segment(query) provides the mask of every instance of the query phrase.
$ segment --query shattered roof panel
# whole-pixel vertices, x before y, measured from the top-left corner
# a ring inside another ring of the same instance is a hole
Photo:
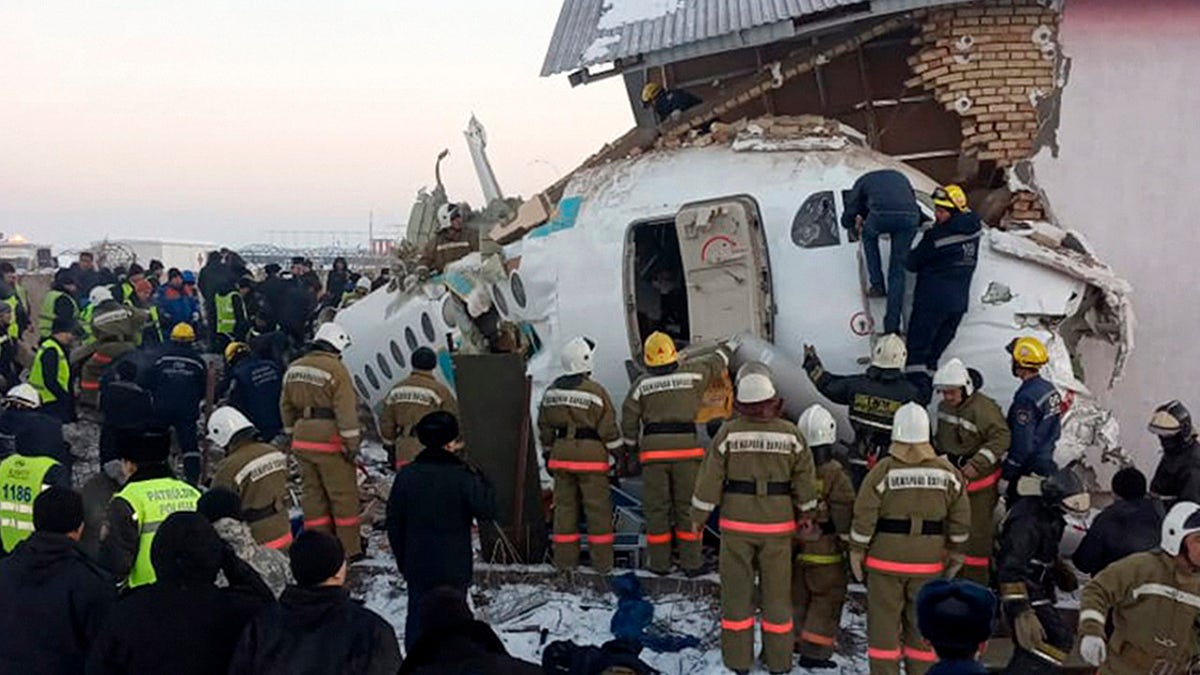
[[[679,57],[685,58],[778,40],[796,35],[792,20],[855,5],[870,6],[862,13],[876,15],[957,2],[965,0],[879,0],[869,3],[858,0],[563,0],[563,5],[546,55],[541,74],[546,76],[587,66],[672,49],[680,50]]]

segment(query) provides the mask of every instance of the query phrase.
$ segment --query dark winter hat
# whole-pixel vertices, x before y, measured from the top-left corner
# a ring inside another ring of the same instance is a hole
[[[127,271],[127,276],[130,277],[141,274],[144,274],[145,272],[144,268],[139,264],[135,262],[130,265]]]
[[[300,586],[316,586],[336,575],[345,561],[345,552],[339,540],[331,535],[315,531],[305,531],[296,537],[290,549],[290,566],[294,577]]]
[[[453,414],[443,411],[437,411],[426,415],[416,424],[416,431],[418,439],[425,448],[442,448],[459,437],[459,423]]]
[[[1147,487],[1146,476],[1135,467],[1126,467],[1115,473],[1112,480],[1112,490],[1116,496],[1126,500],[1140,499],[1146,495]]]
[[[468,605],[465,593],[461,589],[444,586],[435,588],[427,593],[422,599],[418,608],[419,624],[421,633],[438,633],[474,620],[474,616]]]
[[[212,585],[215,581],[224,556],[225,544],[205,517],[195,512],[181,511],[170,514],[160,525],[151,544],[150,558],[158,580],[195,586]]]
[[[254,281],[247,277],[241,277],[237,282],[237,286],[240,290],[242,288],[253,289],[254,285]]]
[[[295,256],[291,258],[291,265],[306,265],[306,261],[304,257],[300,256]]]
[[[161,261],[153,258],[150,262],[148,267],[151,272],[158,271],[164,269],[164,263]]]
[[[69,269],[61,269],[55,274],[54,281],[54,285],[73,285],[77,283],[75,275]]]
[[[77,321],[69,317],[58,317],[53,320],[51,329],[51,333],[72,333],[77,332],[79,326]]]
[[[224,518],[230,518],[240,521],[244,519],[242,515],[242,503],[239,495],[231,490],[221,487],[217,487],[209,490],[200,497],[197,504],[197,512],[203,515],[212,523]]]
[[[263,268],[265,273],[268,275],[273,275],[279,273],[282,269],[280,265],[276,263],[269,263]]]
[[[166,462],[170,452],[170,435],[168,430],[156,428],[146,429],[122,429],[117,431],[116,436],[117,451],[120,458],[139,464],[145,463]]]
[[[14,265],[10,262],[6,261],[0,261],[0,274],[15,273],[15,269]]]
[[[437,365],[437,355],[433,350],[427,347],[421,347],[412,353],[411,361],[414,369],[424,371],[431,371],[435,369]]]
[[[991,636],[991,625],[997,602],[995,596],[989,589],[970,581],[958,579],[952,580],[936,579],[925,584],[918,593],[917,602],[918,627],[922,635],[937,649],[961,651],[972,653]]]
[[[33,521],[35,531],[62,534],[73,532],[82,526],[84,521],[83,505],[81,496],[73,490],[60,487],[50,487],[39,494],[35,499],[33,505]]]
[[[168,269],[167,274],[168,280],[172,279],[177,277],[182,279],[182,272],[177,268],[172,268]]]

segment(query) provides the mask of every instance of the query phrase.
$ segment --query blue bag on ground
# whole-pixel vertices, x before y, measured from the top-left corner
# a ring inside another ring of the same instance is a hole
[[[635,640],[651,651],[660,653],[680,651],[684,649],[699,647],[700,641],[696,637],[670,633],[652,625],[654,612],[653,604],[646,600],[638,577],[633,573],[627,573],[612,579],[612,588],[618,599],[618,607],[613,616],[610,627],[614,637]]]

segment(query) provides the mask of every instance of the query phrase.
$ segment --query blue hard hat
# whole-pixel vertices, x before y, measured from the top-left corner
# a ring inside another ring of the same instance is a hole
[[[196,284],[196,277],[195,273],[191,270],[184,270],[182,273],[182,279],[184,283]]]

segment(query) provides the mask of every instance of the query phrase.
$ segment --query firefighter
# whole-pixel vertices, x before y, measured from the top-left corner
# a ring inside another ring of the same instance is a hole
[[[780,418],[782,403],[770,378],[762,373],[746,373],[736,388],[735,417],[723,425],[706,456],[692,498],[692,532],[697,538],[714,508],[720,507],[721,645],[724,664],[737,673],[747,673],[754,664],[755,604],[760,604],[764,663],[771,673],[791,672],[794,637],[793,609],[791,605],[792,539],[798,529],[809,531],[819,503],[812,454],[795,424]]]
[[[224,397],[228,405],[238,410],[249,419],[264,440],[270,441],[280,434],[283,425],[278,404],[282,389],[283,369],[276,362],[253,353],[248,344],[241,342],[232,342],[225,348],[226,370],[222,383],[218,387],[218,398]]]
[[[190,324],[180,322],[171,330],[170,343],[165,345],[145,376],[145,386],[154,400],[154,425],[173,430],[180,448],[185,479],[193,485],[199,485],[202,471],[202,456],[198,442],[197,424],[201,405],[205,398],[208,380],[208,367],[194,348],[195,333]]]
[[[575,337],[562,348],[563,374],[552,383],[543,396],[537,421],[540,442],[546,453],[546,467],[554,480],[554,532],[552,536],[555,565],[560,569],[574,569],[579,565],[581,536],[579,530],[581,511],[587,522],[587,542],[593,569],[602,574],[608,574],[613,566],[613,513],[608,476],[610,468],[609,453],[621,450],[624,442],[616,422],[614,407],[606,390],[590,378],[593,367],[595,344],[587,338]]]
[[[903,370],[907,357],[907,352],[903,339],[896,335],[886,335],[878,339],[873,349],[871,365],[863,375],[839,376],[826,372],[813,346],[806,345],[803,366],[809,377],[821,393],[832,402],[849,406],[849,418],[855,434],[854,448],[848,461],[852,482],[857,489],[865,475],[880,457],[884,456],[890,443],[894,413],[905,403],[923,400],[920,390],[904,376]]]
[[[132,588],[154,583],[156,576],[151,560],[150,549],[158,527],[171,514],[178,511],[194,511],[200,494],[194,487],[175,478],[168,465],[170,450],[170,431],[163,429],[148,429],[139,431],[119,431],[116,445],[122,460],[122,472],[126,478],[124,486],[110,501],[100,548],[99,563]]]
[[[680,117],[683,112],[702,103],[702,100],[687,90],[681,89],[667,89],[656,82],[649,82],[642,88],[641,99],[643,108],[652,108],[654,112],[657,123],[662,124],[670,120]]]
[[[70,387],[71,376],[68,354],[79,325],[73,319],[59,318],[54,319],[50,335],[43,340],[36,354],[27,380],[38,392],[41,399],[43,412],[54,416],[64,423],[72,423],[76,420],[75,401]]]
[[[1149,430],[1158,437],[1163,454],[1153,476],[1150,486],[1151,492],[1164,500],[1169,505],[1178,500],[1200,503],[1200,442],[1194,429],[1189,410],[1177,399],[1157,407],[1149,424]]]
[[[76,298],[78,287],[74,276],[70,270],[60,269],[55,275],[51,289],[43,298],[38,320],[38,338],[43,341],[49,337],[52,332],[53,325],[56,320],[70,321],[73,326],[78,320],[80,311]]]
[[[214,410],[208,421],[207,439],[226,451],[226,456],[217,466],[212,482],[213,488],[224,487],[239,495],[242,507],[241,518],[245,521],[257,543],[271,549],[286,550],[293,542],[285,499],[288,487],[288,468],[286,456],[273,445],[262,442],[255,427],[243,414],[233,407],[226,406]]]
[[[793,572],[792,593],[796,626],[796,643],[802,668],[820,669],[837,667],[831,659],[836,645],[848,581],[844,551],[851,524],[855,494],[847,472],[834,455],[837,439],[836,423],[831,413],[821,405],[815,404],[804,411],[798,422],[798,428],[811,450],[817,478],[816,483],[819,502],[813,530],[801,533]]]
[[[301,468],[302,486],[301,502],[305,529],[336,533],[352,562],[364,558],[359,527],[359,499],[355,463],[361,443],[356,397],[349,372],[341,361],[341,354],[351,343],[350,337],[340,325],[328,321],[318,328],[310,351],[293,362],[285,373],[280,404],[285,433],[292,436],[291,447]]]
[[[728,370],[729,349],[723,345],[712,354],[680,363],[674,340],[664,332],[653,332],[644,342],[644,362],[650,371],[634,381],[623,404],[621,422],[628,453],[636,452],[643,469],[644,492],[643,497],[649,570],[664,576],[671,571],[672,527],[681,565],[685,573],[693,576],[703,573],[701,534],[692,532],[688,519],[691,496],[704,452],[697,435],[695,421],[709,383]]]
[[[1191,667],[1200,653],[1196,627],[1200,619],[1200,504],[1179,501],[1169,512],[1161,527],[1161,550],[1134,554],[1114,563],[1091,580],[1082,591],[1079,617],[1080,653],[1084,661],[1099,668],[1099,675],[1182,675],[1192,672]],[[1111,653],[1106,643],[1106,627],[1111,617]]]
[[[9,389],[0,404],[4,411],[0,413],[0,459],[15,453],[27,456],[43,455],[50,456],[65,464],[69,464],[71,459],[64,441],[61,421],[39,410],[40,398],[36,390],[28,383],[21,383]]]
[[[137,321],[130,309],[111,300],[104,300],[103,296],[109,294],[106,286],[96,286],[91,293],[92,301],[84,311],[90,321],[88,332],[93,341],[72,354],[72,361],[81,361],[79,383],[79,401],[94,410],[99,407],[99,397],[102,377],[120,357],[136,348]]]
[[[453,393],[435,377],[434,372],[438,366],[436,353],[428,347],[421,347],[413,352],[410,361],[412,368],[410,375],[393,387],[384,399],[384,406],[379,418],[380,434],[390,465],[398,469],[413,461],[422,448],[416,436],[416,425],[427,414],[441,410],[458,416],[458,406]]]
[[[6,554],[12,552],[16,545],[29,537],[34,532],[33,501],[48,485],[71,489],[71,475],[69,467],[56,460],[53,456],[62,446],[58,448],[38,448],[20,447],[16,453],[10,455],[0,463],[0,546]],[[9,399],[22,393],[9,392]]]
[[[87,345],[95,342],[95,337],[93,333],[92,326],[95,313],[101,304],[113,300],[110,288],[102,286],[92,288],[88,295],[88,304],[80,311],[80,320],[83,333],[82,344]]]
[[[151,283],[143,278],[135,283],[135,293],[136,303],[131,305],[140,321],[142,327],[136,337],[137,346],[150,346],[163,344],[163,329],[159,308],[151,301],[154,289]]]
[[[1065,526],[1064,512],[1086,513],[1090,506],[1090,500],[1079,477],[1069,467],[1055,472],[1048,477],[1026,476],[1018,482],[1016,493],[1019,497],[1011,507],[1003,524],[997,548],[996,571],[1004,614],[1014,635],[1014,653],[1004,673],[1011,675],[1049,675],[1063,672],[1063,662],[1073,643],[1074,636],[1055,607],[1056,588],[1071,591],[1078,585],[1074,575],[1068,572],[1059,558],[1059,548]]]
[[[417,263],[433,274],[441,273],[446,266],[466,256],[479,250],[479,234],[473,230],[464,230],[461,210],[458,204],[444,204],[437,210],[438,229],[434,236],[426,245]]]
[[[964,548],[964,578],[988,587],[994,536],[994,513],[999,497],[1000,466],[1010,443],[1010,432],[1001,408],[990,398],[977,390],[968,369],[955,357],[942,365],[934,375],[933,386],[941,395],[937,410],[938,424],[934,444],[939,454],[948,458],[962,473],[971,507],[972,519],[970,537]]]
[[[1021,382],[1008,411],[1007,421],[1011,432],[1011,447],[1002,467],[1002,478],[1009,483],[1007,499],[1011,504],[1018,479],[1024,475],[1050,476],[1057,470],[1053,454],[1061,430],[1060,421],[1061,397],[1054,385],[1040,377],[1040,369],[1049,362],[1047,347],[1036,337],[1020,337],[1013,340],[1007,347],[1012,359],[1012,372]]]
[[[922,584],[937,577],[953,578],[962,568],[961,548],[969,538],[970,506],[960,473],[946,458],[937,456],[931,446],[928,414],[919,404],[907,403],[896,412],[890,452],[867,474],[854,505],[854,517],[850,535],[850,564],[853,577],[861,582],[867,569],[868,607],[868,654],[871,675],[899,674],[902,659],[907,675],[923,675],[937,658],[917,628],[915,599]]]

